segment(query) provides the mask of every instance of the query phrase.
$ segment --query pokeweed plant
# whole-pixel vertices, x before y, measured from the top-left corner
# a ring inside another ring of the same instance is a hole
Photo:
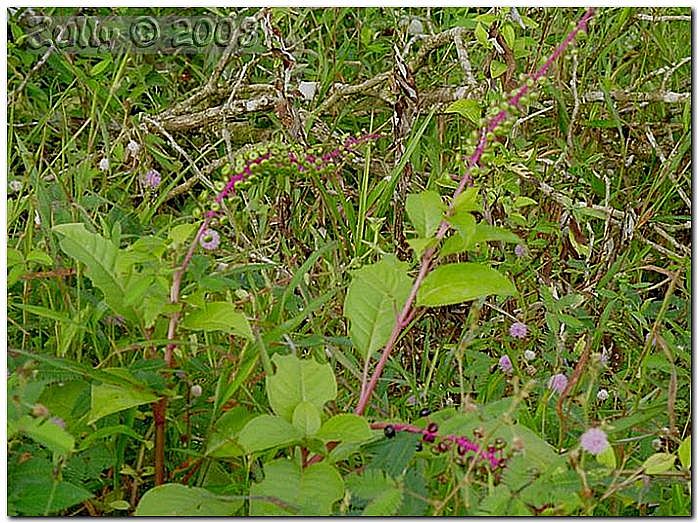
[[[524,85],[490,108],[489,119],[474,118],[480,130],[468,140],[470,148],[465,171],[448,203],[434,188],[407,196],[406,211],[415,233],[408,241],[414,256],[410,263],[391,254],[354,272],[344,300],[344,315],[349,321],[351,342],[365,364],[355,412],[329,415],[328,403],[336,399],[338,385],[331,366],[292,355],[267,357],[261,349],[267,397],[273,414],[257,414],[239,405],[222,413],[220,397],[229,398],[235,383],[217,397],[211,429],[201,456],[208,462],[244,458],[249,468],[262,462],[263,478],[250,482],[245,492],[216,494],[207,489],[169,483],[164,461],[168,401],[178,393],[172,382],[115,368],[96,371],[75,367],[67,370],[90,379],[91,406],[84,414],[91,424],[118,412],[142,405],[152,405],[155,424],[155,486],[142,497],[135,513],[139,515],[233,515],[246,504],[250,515],[425,514],[428,508],[424,478],[455,478],[440,502],[433,505],[434,513],[444,513],[452,496],[461,496],[466,515],[531,514],[531,506],[539,514],[568,513],[586,506],[590,485],[608,484],[617,460],[603,430],[590,428],[568,460],[529,429],[514,421],[518,405],[528,392],[525,387],[511,398],[461,412],[450,409],[425,414],[411,424],[402,420],[367,421],[367,415],[381,375],[399,340],[410,327],[420,309],[463,303],[493,295],[507,297],[517,293],[512,280],[484,261],[448,262],[453,255],[482,255],[488,242],[522,243],[514,233],[478,220],[482,197],[474,183],[489,146],[498,145],[497,136],[508,131],[508,119],[523,108],[534,87],[587,23],[594,12],[590,8],[539,70],[532,74]],[[164,346],[162,364],[175,376],[179,328],[189,331],[222,331],[255,344],[256,336],[247,318],[229,302],[179,296],[184,278],[198,247],[214,252],[222,240],[217,228],[227,220],[226,200],[270,176],[294,176],[310,172],[324,175],[362,143],[380,138],[375,133],[347,139],[340,148],[327,152],[278,143],[255,145],[229,162],[213,183],[212,192],[201,192],[193,217],[201,222],[177,225],[166,239],[145,237],[121,249],[119,228],[98,235],[75,223],[55,226],[63,252],[86,266],[89,279],[104,294],[104,302],[125,326],[150,334],[166,320],[166,340],[152,340],[152,347]],[[28,391],[20,376],[13,385],[17,398],[9,417],[11,435],[22,432],[47,447],[58,464],[73,452],[75,442],[58,420],[48,419],[45,412],[28,408],[39,397],[36,391]],[[49,484],[55,495],[45,499],[45,514],[90,494],[57,477]],[[370,456],[363,473],[344,474],[339,464],[360,451]],[[673,456],[656,454],[644,469],[660,473],[673,464]],[[560,395],[575,385],[565,377],[549,387]],[[182,259],[172,271],[163,259],[168,249]],[[456,103],[451,110],[472,116],[472,104]],[[510,335],[525,338],[525,324],[515,323]],[[512,372],[512,362],[505,356],[499,361],[502,372]],[[686,445],[682,445],[681,462],[688,463]],[[593,466],[585,462],[586,452],[596,457]],[[199,397],[202,389],[193,387],[189,393]],[[386,417],[376,408],[373,417]]]

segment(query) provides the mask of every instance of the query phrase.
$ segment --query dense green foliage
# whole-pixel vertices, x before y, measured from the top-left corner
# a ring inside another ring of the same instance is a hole
[[[609,8],[597,10],[588,27],[490,140],[470,187],[457,191],[484,122],[506,107],[511,93],[550,56],[583,15],[584,9],[384,8],[248,9],[93,8],[80,14],[252,16],[257,26],[217,74],[221,49],[194,53],[38,53],[25,47],[27,9],[8,14],[7,340],[8,509],[9,515],[591,515],[596,516],[687,515],[691,514],[691,87],[690,9]],[[395,345],[364,411],[359,405],[386,344]],[[224,200],[214,201],[235,173],[247,173]],[[435,263],[420,277],[420,259],[431,252]],[[73,15],[76,9],[54,8],[44,14]],[[417,306],[407,316],[399,315],[408,298]],[[462,36],[430,37],[458,27]]]

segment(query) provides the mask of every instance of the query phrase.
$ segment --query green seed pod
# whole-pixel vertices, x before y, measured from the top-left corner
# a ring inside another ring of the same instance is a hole
[[[237,183],[236,183],[235,187],[236,191],[242,191],[248,189],[251,185],[248,181],[244,180],[242,180]]]
[[[494,132],[491,131],[486,134],[487,141],[490,142],[494,141],[496,136]]]
[[[212,211],[216,212],[220,210],[221,206],[219,202],[215,202],[215,200],[210,206]]]
[[[256,160],[259,156],[259,153],[253,149],[254,150],[250,150],[247,155],[248,159],[248,160],[252,161]]]
[[[246,179],[250,184],[254,184],[259,178],[260,177],[256,174],[251,174],[253,175],[249,175]]]
[[[198,219],[202,216],[202,212],[200,208],[199,207],[195,207],[192,212],[192,216],[197,219]]]
[[[226,177],[230,176],[231,173],[232,175],[232,166],[228,163],[226,163],[222,168],[221,170],[222,174]]]
[[[214,182],[214,186],[216,191],[220,193],[221,192],[225,189],[226,183],[223,181],[219,180],[219,181]]]
[[[530,99],[528,95],[524,95],[519,100],[521,105],[528,105],[530,101]]]

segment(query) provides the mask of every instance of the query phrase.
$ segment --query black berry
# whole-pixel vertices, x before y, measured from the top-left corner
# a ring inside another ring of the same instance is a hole
[[[421,441],[418,441],[416,444],[416,451],[419,452],[423,450],[423,446]]]
[[[396,432],[393,426],[391,425],[387,425],[384,429],[384,433],[387,438],[392,438],[395,436]]]
[[[430,415],[431,414],[431,410],[428,408],[424,408],[419,412],[420,417],[425,417]]]
[[[434,433],[438,432],[438,426],[436,423],[432,422],[427,427],[427,432],[434,434]]]

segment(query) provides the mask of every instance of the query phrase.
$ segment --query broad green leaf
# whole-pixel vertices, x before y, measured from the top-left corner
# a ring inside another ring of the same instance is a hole
[[[408,195],[406,201],[405,208],[407,213],[419,236],[425,238],[433,236],[436,232],[439,225],[443,219],[443,214],[446,209],[446,207],[438,193],[431,190],[427,190],[422,192]]]
[[[472,238],[471,243],[473,244],[492,241],[500,241],[512,243],[521,243],[521,238],[512,232],[506,229],[489,225],[481,222],[476,225],[475,232]]]
[[[645,460],[642,466],[646,474],[652,475],[654,474],[658,474],[669,471],[673,468],[676,457],[675,455],[667,453],[655,453]]]
[[[184,224],[181,224],[174,227],[168,232],[168,237],[171,241],[171,245],[174,249],[186,242],[192,235],[196,229],[197,225],[193,223],[188,223]]]
[[[7,268],[11,267],[15,265],[22,264],[24,263],[24,257],[22,253],[18,250],[14,248],[10,248],[8,247],[6,252]]]
[[[334,441],[347,442],[361,442],[369,440],[374,436],[365,418],[352,414],[339,414],[330,418],[323,423],[319,431],[315,434],[315,438],[319,439],[324,442]]]
[[[447,256],[453,254],[464,252],[468,246],[465,239],[459,232],[448,237],[443,243],[439,251],[440,256]]]
[[[482,24],[478,23],[474,32],[474,34],[478,42],[481,45],[488,49],[492,48],[492,44],[489,41],[487,32]]]
[[[596,459],[600,464],[604,465],[610,469],[615,470],[617,464],[616,459],[615,453],[612,446],[610,444],[606,449],[597,455],[596,454]]]
[[[456,213],[448,218],[449,223],[451,223],[463,239],[466,249],[471,245],[476,228],[476,224],[474,216],[470,212],[464,211]]]
[[[182,327],[193,330],[216,331],[222,331],[241,336],[248,339],[254,338],[249,322],[243,314],[236,311],[233,304],[226,302],[214,302],[207,303],[201,308],[188,314],[182,323]]]
[[[687,469],[691,467],[691,437],[690,435],[683,440],[678,449],[678,454],[680,462],[683,468]]]
[[[247,422],[254,417],[246,408],[239,406],[224,413],[216,422],[207,439],[206,455],[212,457],[236,457],[246,453],[238,442],[238,435]]]
[[[27,254],[26,259],[27,262],[35,262],[44,265],[49,266],[53,265],[53,260],[48,254],[43,251],[39,250],[32,250]]]
[[[286,446],[290,445],[299,441],[304,436],[293,425],[281,417],[265,414],[254,418],[247,423],[240,432],[238,436],[238,443],[249,453],[257,452],[277,447]]]
[[[497,60],[492,60],[490,64],[490,73],[492,78],[497,78],[506,72],[507,68],[506,64],[502,63]]]
[[[243,503],[243,499],[234,499],[218,496],[203,488],[191,487],[179,484],[165,484],[153,488],[145,493],[138,504],[135,512],[135,516],[189,516],[193,517],[212,516],[232,516],[240,509]]]
[[[317,463],[305,468],[293,461],[282,459],[271,462],[265,465],[264,470],[265,478],[260,484],[252,484],[250,491],[250,516],[288,516],[293,515],[306,516],[329,516],[332,512],[332,505],[344,496],[344,486],[342,478],[335,468],[324,462]]]
[[[469,99],[460,99],[449,105],[445,110],[446,113],[456,113],[461,115],[477,125],[479,122],[481,115],[481,108],[480,104],[477,100]]]
[[[362,513],[363,516],[373,516],[377,517],[384,516],[395,516],[402,503],[403,497],[403,493],[402,489],[393,487],[382,491],[366,506]]]
[[[419,306],[439,306],[460,303],[493,294],[503,296],[513,295],[516,291],[512,283],[505,277],[493,269],[485,265],[476,263],[455,263],[437,267],[425,279],[418,293],[417,302]]]
[[[513,49],[515,44],[515,33],[512,25],[508,24],[504,24],[501,30],[502,35],[507,45],[511,49]]]
[[[426,249],[436,241],[435,238],[412,238],[407,240],[408,245],[414,250],[416,258],[420,258]]]
[[[302,437],[307,437],[312,436],[317,432],[321,425],[320,410],[313,404],[307,401],[303,401],[298,404],[294,410],[292,420],[293,426],[301,433]]]
[[[106,303],[118,314],[133,322],[137,320],[134,310],[124,304],[126,293],[126,282],[122,275],[118,274],[116,270],[119,256],[119,251],[116,245],[97,234],[89,232],[82,223],[71,223],[53,226],[53,230],[61,235],[60,244],[62,250],[69,256],[84,264],[87,269],[86,273],[96,287],[101,290],[104,295]]]
[[[337,387],[333,371],[329,364],[320,364],[311,359],[302,360],[291,354],[284,356],[277,353],[272,356],[272,360],[276,366],[276,371],[273,375],[266,378],[266,388],[269,401],[273,411],[291,423],[294,410],[299,403],[307,400],[321,410],[325,403],[335,398],[337,393]]]
[[[474,187],[468,187],[454,199],[453,206],[453,212],[455,213],[479,211],[482,209],[478,197],[478,188]]]
[[[91,424],[103,417],[119,411],[156,401],[159,398],[153,393],[133,387],[122,386],[106,383],[100,384],[93,384],[91,392],[91,406],[88,418],[88,423]]]
[[[65,455],[70,453],[74,450],[75,440],[73,436],[61,427],[44,418],[35,418],[28,416],[24,416],[18,421],[16,426],[17,430],[23,432],[37,442],[46,447],[51,451],[58,454]]]
[[[78,504],[94,496],[91,492],[80,486],[64,481],[57,481],[54,477],[54,467],[50,461],[35,457],[32,457],[26,461],[8,468],[8,487],[7,491],[8,511],[10,506],[21,515],[30,516],[42,516],[55,513]]]
[[[386,256],[379,262],[361,268],[354,273],[348,289],[344,305],[344,314],[350,321],[350,336],[353,344],[365,360],[369,359],[375,351],[383,347],[389,338],[397,317],[408,297],[413,282],[407,273],[410,265],[399,261],[393,256]]]

